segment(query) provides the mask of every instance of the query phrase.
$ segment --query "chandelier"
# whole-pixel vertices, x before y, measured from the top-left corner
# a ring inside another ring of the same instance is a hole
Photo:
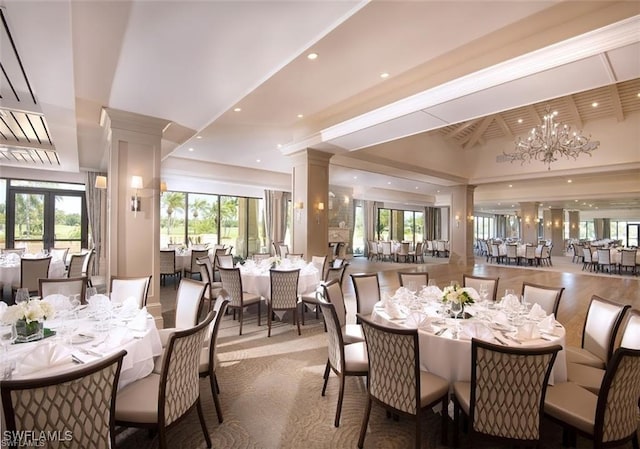
[[[599,147],[600,141],[591,141],[591,136],[585,137],[579,132],[572,132],[570,125],[556,123],[555,118],[559,112],[547,108],[543,120],[543,124],[533,128],[526,139],[519,137],[516,142],[515,150],[512,154],[503,152],[505,159],[511,162],[519,161],[523,164],[535,160],[541,161],[548,165],[549,171],[551,163],[557,161],[559,157],[576,160],[582,153],[591,156],[591,152]]]

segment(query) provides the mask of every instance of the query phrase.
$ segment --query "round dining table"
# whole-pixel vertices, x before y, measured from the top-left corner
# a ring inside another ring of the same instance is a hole
[[[7,285],[20,285],[21,269],[20,259],[5,258],[0,261],[0,283]],[[66,265],[61,259],[52,259],[50,263],[48,277],[51,278],[61,278],[65,276]],[[31,257],[26,255],[22,257]]]
[[[256,262],[248,260],[243,264],[238,266],[240,269],[243,287],[243,291],[259,295],[265,298],[270,298],[270,272],[273,262],[269,259]],[[314,265],[303,260],[295,260],[283,259],[276,262],[275,269],[282,270],[287,270],[300,269],[298,284],[298,294],[303,295],[313,293],[321,280],[321,275],[318,270]]]
[[[393,296],[377,303],[372,314],[372,321],[395,327],[418,328],[420,361],[421,369],[443,377],[451,382],[460,381],[470,381],[471,373],[471,337],[483,339],[495,344],[520,348],[549,346],[558,344],[564,348],[557,355],[549,380],[550,384],[566,382],[567,378],[565,347],[565,328],[550,315],[545,322],[553,324],[543,332],[536,329],[536,325],[543,319],[529,320],[526,315],[519,318],[521,325],[532,332],[525,335],[515,326],[496,319],[499,315],[504,318],[504,313],[491,302],[482,306],[478,304],[465,309],[476,314],[466,319],[457,319],[443,316],[441,303],[436,299],[436,295],[430,298],[415,296],[414,302],[400,301],[392,308]]]

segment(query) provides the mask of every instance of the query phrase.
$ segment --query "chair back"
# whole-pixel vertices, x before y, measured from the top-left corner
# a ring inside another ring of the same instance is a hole
[[[271,296],[270,299],[272,310],[285,309],[294,309],[297,307],[298,299],[298,285],[300,269],[290,270],[280,270],[270,269]]]
[[[557,288],[534,284],[533,283],[523,282],[522,293],[525,302],[533,305],[535,303],[539,304],[546,313],[549,314],[553,313],[556,318],[561,297],[564,290],[564,287]]]
[[[22,380],[5,380],[0,383],[0,392],[7,431],[14,435],[18,432],[31,432],[35,430],[40,432],[54,434],[61,431],[69,432],[74,447],[93,449],[115,447],[114,422],[116,392],[123,358],[127,351],[123,350],[117,353],[63,374],[41,378]]]
[[[338,268],[342,267],[345,263],[345,260],[341,258],[337,258],[332,261],[331,266],[333,268]]]
[[[95,253],[95,251],[96,250],[92,249],[85,253],[85,258],[83,262],[82,271],[82,275],[88,277],[92,275],[93,273],[93,264]]]
[[[532,260],[530,259],[535,259],[536,253],[536,247],[531,245],[527,245],[525,248],[525,259],[527,259]]]
[[[217,298],[213,308],[214,318],[210,324],[207,331],[208,335],[205,337],[205,341],[208,345],[208,362],[209,370],[212,371],[215,366],[217,339],[220,324],[225,313],[229,302],[229,298],[226,291],[222,290]]]
[[[436,242],[436,248],[438,252],[445,252],[446,250],[446,242],[441,240],[440,240]]]
[[[409,254],[410,248],[410,243],[408,242],[402,242],[401,241],[400,246],[396,254],[402,256],[406,256]]]
[[[606,443],[629,439],[638,430],[638,406],[640,398],[640,350],[620,347],[614,353],[605,373],[597,402],[594,429],[594,442]]]
[[[380,301],[380,290],[379,281],[377,273],[359,273],[355,274],[351,274],[351,276],[354,287],[356,297],[357,313],[366,316],[370,315],[373,311],[374,305]]]
[[[397,410],[411,414],[415,416],[420,408],[420,375],[418,333],[417,329],[405,329],[384,327],[360,316],[366,343],[369,362],[368,389],[371,396],[379,401],[392,407]]]
[[[328,355],[328,360],[332,368],[338,373],[344,373],[345,369],[344,343],[340,324],[333,304],[325,302],[320,302],[319,305],[321,309],[327,329]]]
[[[243,289],[240,268],[229,268],[219,267],[220,278],[222,283],[222,287],[227,293],[230,300],[229,306],[236,307],[243,307]]]
[[[398,271],[400,286],[405,287],[414,292],[419,292],[423,287],[428,285],[429,276],[428,272],[406,272]]]
[[[197,324],[199,314],[202,306],[205,290],[207,286],[204,282],[186,278],[183,278],[180,282],[177,293],[176,298],[175,327],[181,329],[192,327]]]
[[[583,247],[583,259],[585,263],[592,263],[593,261],[591,249],[590,247]]]
[[[311,264],[318,270],[320,279],[324,279],[325,278],[325,274],[326,266],[327,256],[312,256]]]
[[[141,308],[146,305],[149,286],[151,280],[151,276],[141,277],[120,277],[112,276],[110,284],[110,297],[113,304],[122,304],[128,297],[133,297],[137,300],[138,308]]]
[[[342,283],[346,269],[349,264],[350,263],[346,262],[339,267],[332,267],[328,268],[325,277],[325,281],[331,281],[329,280],[337,279],[342,286]]]
[[[41,298],[45,298],[50,295],[57,294],[61,294],[67,296],[77,295],[81,303],[85,303],[85,299],[87,283],[88,282],[87,277],[79,277],[77,278],[40,278],[39,283],[38,294]]]
[[[517,245],[513,244],[508,244],[510,245],[506,245],[506,256],[509,258],[517,258]]]
[[[217,262],[217,267],[220,268],[233,268],[234,265],[233,260],[233,256],[231,255],[218,255],[216,256]]]
[[[601,265],[610,265],[611,263],[611,250],[607,248],[608,249],[599,249],[597,250],[598,260],[598,264]]]
[[[200,324],[171,334],[165,352],[160,380],[160,388],[158,408],[158,420],[161,424],[161,428],[169,425],[186,413],[196,402],[199,398],[199,366],[201,350],[203,346],[203,342],[209,326],[214,317],[214,313],[212,310]]]
[[[28,288],[30,293],[39,291],[39,278],[48,278],[49,268],[51,260],[51,256],[42,258],[29,258],[21,257],[21,273],[20,286],[23,288]]]
[[[253,255],[253,259],[255,262],[259,262],[263,260],[267,259],[271,257],[270,253],[256,253],[254,254]]]
[[[342,290],[338,280],[334,279],[323,283],[321,285],[325,301],[333,304],[340,327],[346,326],[346,307]]]
[[[606,364],[610,359],[615,341],[615,336],[620,325],[624,314],[629,305],[624,305],[593,295],[588,308],[582,335],[582,347],[598,357]]]
[[[621,260],[620,264],[621,266],[630,267],[635,267],[636,263],[637,254],[637,250],[633,249],[629,250],[622,250],[621,253]]]
[[[480,291],[480,284],[487,284],[488,292],[489,292],[488,297],[489,300],[496,301],[497,293],[498,289],[499,277],[495,278],[474,276],[463,274],[463,287],[469,287],[473,288],[477,291]]]
[[[208,250],[206,249],[191,249],[191,256],[190,271],[194,273],[199,272],[199,268],[196,261],[200,258],[203,257],[208,256]]]
[[[70,260],[67,272],[67,277],[78,277],[82,276],[85,259],[87,257],[87,253],[80,254],[72,254]]]
[[[280,257],[282,258],[286,258],[286,257],[289,252],[289,250],[288,245],[283,244],[279,244],[281,245],[278,245],[278,252]]]
[[[632,309],[625,314],[624,327],[619,345],[619,346],[631,349],[640,349],[640,310]]]
[[[545,393],[552,366],[558,353],[562,348],[558,345],[535,348],[525,348],[496,345],[473,338],[472,343],[472,362],[470,408],[469,417],[474,431],[499,437],[523,440],[539,440],[540,421],[543,411]]]
[[[176,254],[175,249],[164,249],[160,251],[160,275],[165,274],[172,275],[176,273]]]
[[[50,248],[48,253],[52,256],[52,260],[60,260],[64,263],[66,264],[67,256],[70,249],[71,248]]]
[[[383,241],[379,243],[380,246],[382,251],[381,252],[383,256],[391,256],[392,253],[391,248],[391,242],[389,241]]]
[[[205,285],[204,297],[211,298],[211,294],[213,289],[212,278],[213,280],[213,267],[210,260],[208,256],[198,259],[196,262],[198,266],[202,281]]]

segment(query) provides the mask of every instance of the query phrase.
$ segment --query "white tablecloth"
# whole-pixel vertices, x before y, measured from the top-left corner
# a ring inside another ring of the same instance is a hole
[[[18,284],[20,283],[20,263],[4,262],[0,264],[0,282],[7,285]],[[65,265],[63,261],[59,259],[52,259],[49,268],[49,278],[62,278],[65,274]]]
[[[429,330],[419,329],[420,363],[422,369],[440,376],[452,382],[459,381],[470,381],[471,375],[471,338],[459,332],[458,339],[453,338],[452,330],[456,322],[473,322],[475,318],[465,320],[446,319],[443,325],[433,324]],[[540,347],[558,344],[565,348],[565,329],[558,324],[554,329],[554,337],[550,341],[540,338],[529,340],[512,341],[500,333],[495,332],[503,342],[515,347]],[[563,348],[558,354],[549,380],[550,384],[567,382],[566,354]],[[386,313],[382,303],[377,303],[371,318],[376,322],[391,326],[405,327],[405,319],[393,319]],[[437,305],[425,305],[422,311],[429,316],[436,316]],[[440,335],[436,335],[437,331],[444,327],[448,329]],[[491,343],[500,344],[496,340]]]
[[[265,298],[270,298],[270,273],[268,264],[256,264],[252,261],[246,261],[244,265],[240,265],[240,269],[244,291],[259,295]],[[287,270],[300,268],[298,287],[298,294],[303,295],[313,293],[321,280],[320,272],[310,263],[304,261],[292,262],[286,259],[283,259],[277,269]]]

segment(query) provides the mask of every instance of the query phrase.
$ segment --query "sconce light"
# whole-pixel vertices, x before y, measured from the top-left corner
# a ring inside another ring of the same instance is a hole
[[[550,228],[552,223],[553,222],[549,221],[547,223],[547,227]]]
[[[167,190],[167,185],[165,181],[161,181],[160,184],[160,195],[164,194]]]
[[[131,188],[135,189],[135,195],[131,197],[131,211],[133,211],[136,216],[137,212],[141,210],[140,205],[139,189],[143,189],[143,180],[141,176],[132,176],[131,181]]]
[[[525,219],[525,223],[527,228],[531,227],[530,226],[530,216],[526,216]]]
[[[320,224],[320,215],[321,211],[324,211],[325,207],[324,203],[322,202],[318,202],[316,207],[317,211],[316,214],[317,224]]]
[[[344,204],[348,205],[349,203],[349,196],[345,195],[344,198]]]
[[[299,202],[295,202],[294,205],[295,215],[296,221],[300,221],[302,212],[301,212],[304,207],[304,203],[301,201],[297,201]]]
[[[469,215],[467,218],[470,223],[474,221],[475,217],[473,215]]]
[[[554,226],[557,228],[561,227],[560,226],[560,224],[559,220],[557,220],[554,222]]]
[[[455,216],[456,227],[458,228],[460,224],[460,216],[458,215]]]
[[[96,175],[95,183],[94,187],[98,189],[106,189],[107,187],[107,177],[105,176],[98,175],[97,177]]]

